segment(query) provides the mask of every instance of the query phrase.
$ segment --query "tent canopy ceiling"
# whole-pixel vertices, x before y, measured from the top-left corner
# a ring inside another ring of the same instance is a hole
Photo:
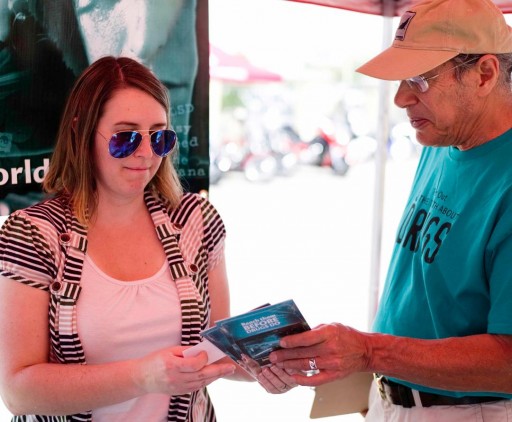
[[[412,5],[419,2],[421,0],[292,0],[294,1],[303,3],[307,3],[344,9],[359,12],[377,15],[383,15],[384,3],[389,3],[390,16],[400,16]],[[512,13],[512,0],[492,0],[504,13]]]

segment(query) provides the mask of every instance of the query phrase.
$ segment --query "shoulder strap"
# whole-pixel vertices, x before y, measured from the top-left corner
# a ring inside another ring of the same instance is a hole
[[[176,284],[181,305],[182,321],[181,345],[192,345],[201,341],[201,322],[206,316],[206,305],[192,278],[199,268],[193,263],[187,263],[184,258],[179,245],[180,236],[187,217],[167,209],[164,204],[146,191],[145,200],[156,228],[157,234],[164,248],[168,260],[172,278]],[[207,422],[215,422],[215,413],[206,389],[195,392],[171,397],[169,405],[168,421],[175,422],[180,422],[200,420]],[[186,195],[188,206],[183,210],[186,215],[199,204],[192,196]],[[201,416],[193,414],[200,412]]]
[[[58,267],[57,277],[50,285],[49,327],[51,342],[51,354],[61,363],[77,363],[82,364],[86,363],[84,351],[79,338],[76,322],[76,303],[81,291],[80,283],[84,259],[87,248],[87,231],[78,221],[73,214],[68,202],[61,200],[64,223],[64,230],[59,230],[60,256],[55,257]],[[91,421],[91,412],[87,412],[70,416],[65,417],[67,421]]]
[[[80,281],[87,244],[86,231],[73,214],[68,203],[63,198],[61,201],[64,224],[63,229],[59,231],[60,255],[55,257],[58,267],[57,276],[50,286],[51,297],[50,302],[50,328],[53,349],[61,362],[85,363],[83,351],[78,339],[76,323],[76,318],[73,317],[77,300],[81,290]]]

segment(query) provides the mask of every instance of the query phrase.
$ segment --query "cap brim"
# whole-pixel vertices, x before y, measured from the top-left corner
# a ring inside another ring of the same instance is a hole
[[[423,74],[451,59],[459,53],[455,51],[421,50],[401,48],[392,46],[387,49],[360,67],[355,71],[376,78],[386,80],[402,80]]]

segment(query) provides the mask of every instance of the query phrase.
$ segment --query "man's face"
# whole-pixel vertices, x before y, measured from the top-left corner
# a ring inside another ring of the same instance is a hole
[[[456,79],[453,62],[448,62],[422,75],[428,80],[429,89],[425,92],[421,92],[417,89],[408,85],[405,81],[401,82],[394,100],[398,107],[406,109],[411,125],[415,129],[418,142],[425,146],[456,146],[462,149],[472,144],[473,125],[475,112],[477,107],[476,100],[469,87]]]
[[[180,13],[184,0],[74,0],[75,7],[90,63],[105,55],[112,54],[132,57],[147,62],[166,42]]]

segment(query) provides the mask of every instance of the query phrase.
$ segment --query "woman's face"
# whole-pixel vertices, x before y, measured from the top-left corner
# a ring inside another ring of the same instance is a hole
[[[110,198],[125,199],[142,195],[144,189],[155,175],[163,159],[154,153],[150,145],[148,130],[152,131],[167,128],[167,116],[164,107],[151,96],[138,89],[132,88],[125,88],[116,91],[110,100],[105,103],[103,113],[98,122],[95,138],[93,153],[97,186],[100,201],[104,193]],[[113,134],[125,130],[142,130],[143,139],[140,145],[132,155],[124,158],[115,158],[110,155],[108,148],[108,141]]]

